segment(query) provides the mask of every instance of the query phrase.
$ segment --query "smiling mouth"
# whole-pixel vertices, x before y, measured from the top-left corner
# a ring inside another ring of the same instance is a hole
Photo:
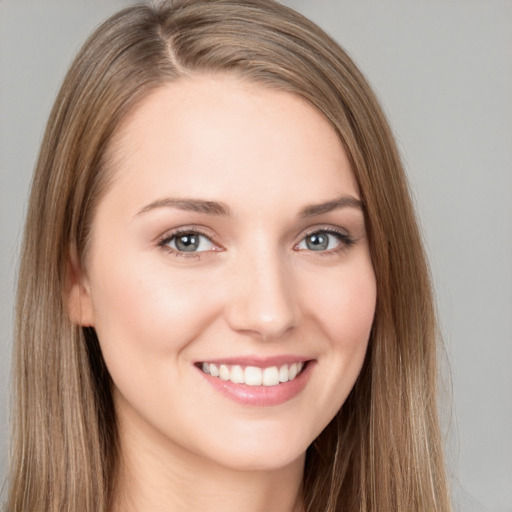
[[[235,384],[244,384],[248,386],[276,386],[294,380],[304,369],[307,365],[307,361],[262,368],[254,366],[248,366],[210,363],[206,362],[199,363],[198,366],[204,373],[224,381],[229,381]]]

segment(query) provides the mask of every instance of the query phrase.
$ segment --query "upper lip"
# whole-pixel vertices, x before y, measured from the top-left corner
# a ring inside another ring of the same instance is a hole
[[[218,365],[223,364],[229,365],[250,366],[264,368],[275,366],[280,366],[285,364],[304,363],[312,359],[311,358],[298,355],[279,355],[277,356],[264,357],[260,356],[234,356],[225,358],[205,359],[201,361],[198,361],[198,364],[204,362],[216,364]]]

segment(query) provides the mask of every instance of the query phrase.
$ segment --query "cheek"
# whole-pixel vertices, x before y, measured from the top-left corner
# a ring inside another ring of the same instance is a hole
[[[114,362],[132,359],[136,363],[139,358],[159,360],[163,356],[177,356],[187,344],[201,334],[205,327],[215,315],[216,305],[197,288],[187,281],[187,276],[163,271],[160,262],[156,264],[148,258],[139,258],[139,261],[131,261],[126,257],[117,264],[107,261],[101,261],[96,270],[97,279],[91,279],[96,285],[91,291],[94,310],[95,326],[105,358]]]
[[[324,275],[321,280],[316,281],[315,291],[309,295],[310,308],[314,308],[315,314],[334,348],[345,350],[358,350],[361,346],[365,349],[372,326],[376,303],[376,283],[373,268],[369,260],[356,266],[352,266]]]
[[[364,361],[374,317],[376,301],[376,283],[372,265],[369,259],[362,264],[335,269],[330,275],[324,274],[321,279],[316,281],[315,292],[309,295],[309,311],[321,333],[319,337],[323,342],[319,363],[322,369],[322,385],[317,395],[318,404],[324,404],[319,412],[320,424],[323,428],[338,411],[346,399],[357,379]]]

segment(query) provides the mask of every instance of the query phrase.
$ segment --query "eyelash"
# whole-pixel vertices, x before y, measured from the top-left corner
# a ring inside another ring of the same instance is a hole
[[[316,252],[322,256],[326,256],[349,250],[355,244],[356,240],[342,230],[335,229],[331,226],[319,226],[309,229],[294,246],[295,251],[302,251],[308,249],[297,249],[298,245],[303,242],[306,238],[316,234],[324,234],[333,236],[339,240],[339,246],[333,249],[317,251],[310,250],[307,252]],[[180,228],[174,231],[165,233],[158,241],[158,246],[167,252],[178,257],[194,258],[199,259],[202,253],[211,251],[193,251],[189,252],[176,250],[168,246],[174,239],[182,235],[198,235],[207,238],[214,246],[221,247],[213,242],[211,234],[205,232],[197,227],[190,227]],[[213,252],[222,251],[223,247]]]

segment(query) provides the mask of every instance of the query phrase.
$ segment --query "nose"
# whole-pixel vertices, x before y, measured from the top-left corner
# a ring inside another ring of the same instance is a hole
[[[231,297],[226,307],[225,312],[227,322],[232,329],[240,333],[264,340],[278,339],[297,327],[299,319],[299,310],[297,297],[294,291],[292,271],[278,254],[260,254],[247,259],[242,263],[238,261],[231,275]]]

